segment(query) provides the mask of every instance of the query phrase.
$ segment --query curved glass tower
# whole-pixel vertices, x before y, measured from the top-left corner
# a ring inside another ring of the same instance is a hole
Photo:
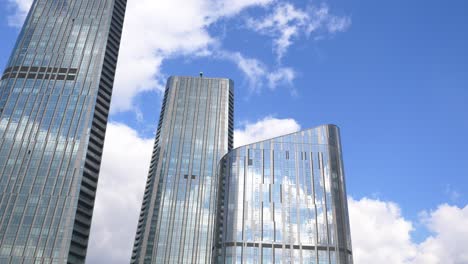
[[[132,255],[131,263],[209,263],[211,258],[215,219],[216,203],[218,187],[217,166],[219,159],[232,148],[233,134],[233,82],[228,79],[197,77],[170,77],[167,83],[146,187]]]
[[[0,263],[84,263],[86,254],[110,101],[126,4],[126,0],[35,0],[28,15],[0,81]]]
[[[216,238],[212,262],[219,263],[287,263],[352,264],[352,254],[346,194],[339,133],[339,129],[332,124],[314,128],[236,148],[223,157],[219,166],[220,184],[219,188]]]

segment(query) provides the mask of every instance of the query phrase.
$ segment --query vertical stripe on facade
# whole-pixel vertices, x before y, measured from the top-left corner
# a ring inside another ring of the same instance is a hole
[[[338,127],[331,125],[326,125],[315,128],[247,145],[233,150],[223,157],[219,165],[220,180],[218,202],[216,238],[213,256],[213,263],[302,263],[352,264],[352,253],[349,228],[349,223]]]

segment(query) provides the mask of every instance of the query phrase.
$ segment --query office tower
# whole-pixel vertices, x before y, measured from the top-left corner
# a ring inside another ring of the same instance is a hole
[[[0,263],[84,263],[85,260],[108,113],[126,4],[126,0],[86,0],[64,1],[34,0],[0,82]]]
[[[147,183],[144,195],[134,246],[131,263],[209,263],[211,259],[218,185],[217,168],[218,160],[232,148],[233,134],[233,82],[227,79],[201,77],[172,77],[168,79],[162,106]]]
[[[346,195],[339,132],[338,127],[331,125],[322,126],[236,148],[223,157],[220,163],[220,180],[217,232],[213,259],[215,263],[287,263],[352,264],[352,254]]]

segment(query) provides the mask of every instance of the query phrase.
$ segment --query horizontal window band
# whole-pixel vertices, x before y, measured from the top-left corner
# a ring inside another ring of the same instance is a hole
[[[70,73],[77,73],[78,68],[71,68],[51,67],[44,67],[30,66],[32,67],[26,66],[15,66],[13,67],[9,67],[5,69],[4,74],[12,71],[15,72],[19,71],[22,72],[35,72],[46,73],[44,72],[53,73],[66,73],[67,71]]]
[[[78,70],[75,68],[43,67],[38,67],[34,66],[30,67],[24,66],[19,67],[18,65],[14,67],[10,67],[6,68],[2,76],[1,80],[9,78],[43,79],[72,80],[76,80],[76,75]]]
[[[294,248],[292,249],[314,250],[325,251],[329,250],[332,251],[336,251],[335,247],[320,246],[306,245],[295,245],[270,243],[266,243],[264,242],[260,243],[246,242],[248,243],[238,242],[225,242],[224,245],[226,247],[253,247],[272,248],[284,248],[289,249]],[[351,250],[340,248],[339,247],[339,251],[343,252],[347,252],[348,254],[352,254]]]

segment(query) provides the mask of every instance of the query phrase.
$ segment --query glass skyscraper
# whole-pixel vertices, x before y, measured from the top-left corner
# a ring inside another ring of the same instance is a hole
[[[126,0],[35,0],[28,15],[0,81],[0,263],[84,263],[87,247],[109,107],[126,4]]]
[[[219,164],[219,192],[216,231],[213,259],[213,263],[303,263],[326,264],[352,264],[352,255],[348,213],[339,131],[337,127],[331,124],[318,127],[236,148],[223,157]]]
[[[211,263],[218,185],[217,163],[232,147],[233,139],[233,82],[227,79],[207,78],[201,77],[171,77],[167,82],[150,168],[135,239],[131,263]]]

